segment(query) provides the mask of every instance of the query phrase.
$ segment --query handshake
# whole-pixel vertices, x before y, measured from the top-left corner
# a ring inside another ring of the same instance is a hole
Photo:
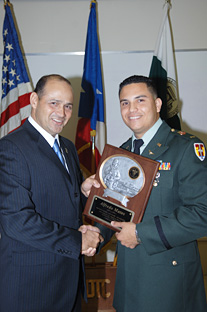
[[[96,252],[96,248],[98,247],[99,243],[103,242],[104,240],[100,233],[100,231],[97,227],[90,225],[83,225],[78,229],[82,234],[82,243],[81,254],[83,255],[90,256],[94,256]]]

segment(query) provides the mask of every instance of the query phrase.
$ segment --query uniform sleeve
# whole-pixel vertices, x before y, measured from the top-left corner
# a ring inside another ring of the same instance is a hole
[[[81,234],[79,231],[60,225],[57,223],[47,219],[43,218],[40,214],[36,212],[36,208],[32,200],[32,189],[30,173],[25,157],[15,144],[6,139],[2,139],[0,143],[0,222],[4,232],[7,236],[23,243],[44,251],[51,252],[76,259],[80,256],[81,244]]]
[[[179,205],[172,210],[172,212],[166,215],[158,215],[137,225],[138,232],[144,246],[148,254],[155,254],[190,242],[207,235],[207,159],[201,160],[196,154],[194,146],[194,143],[199,141],[189,141],[180,161],[174,177],[174,190],[173,188],[174,198],[179,196]],[[169,200],[169,205],[174,205]],[[157,202],[157,206],[161,203]]]

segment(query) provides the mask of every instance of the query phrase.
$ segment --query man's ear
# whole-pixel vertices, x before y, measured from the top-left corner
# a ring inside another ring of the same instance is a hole
[[[36,92],[32,92],[30,96],[30,103],[33,109],[36,108],[39,100],[38,96]]]
[[[159,113],[161,109],[162,105],[162,100],[160,98],[156,98],[155,103],[157,111],[157,113]]]

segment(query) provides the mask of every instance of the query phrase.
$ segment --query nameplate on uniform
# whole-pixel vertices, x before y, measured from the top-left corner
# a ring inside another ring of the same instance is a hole
[[[160,163],[120,148],[115,147],[106,143],[95,177],[101,185],[100,188],[92,187],[91,191],[86,204],[83,214],[90,219],[106,226],[118,232],[120,229],[112,226],[110,221],[127,222],[132,222],[137,223],[141,221],[150,195],[155,177],[159,167]]]

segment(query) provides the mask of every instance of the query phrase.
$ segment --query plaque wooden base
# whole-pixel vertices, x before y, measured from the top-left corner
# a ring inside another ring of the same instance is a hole
[[[120,231],[120,229],[112,226],[110,221],[130,222],[139,223],[142,218],[150,195],[155,177],[159,167],[159,162],[152,160],[119,148],[106,144],[95,176],[102,187],[98,188],[92,187],[91,191],[86,204],[83,214],[90,219],[106,226],[116,231]]]

